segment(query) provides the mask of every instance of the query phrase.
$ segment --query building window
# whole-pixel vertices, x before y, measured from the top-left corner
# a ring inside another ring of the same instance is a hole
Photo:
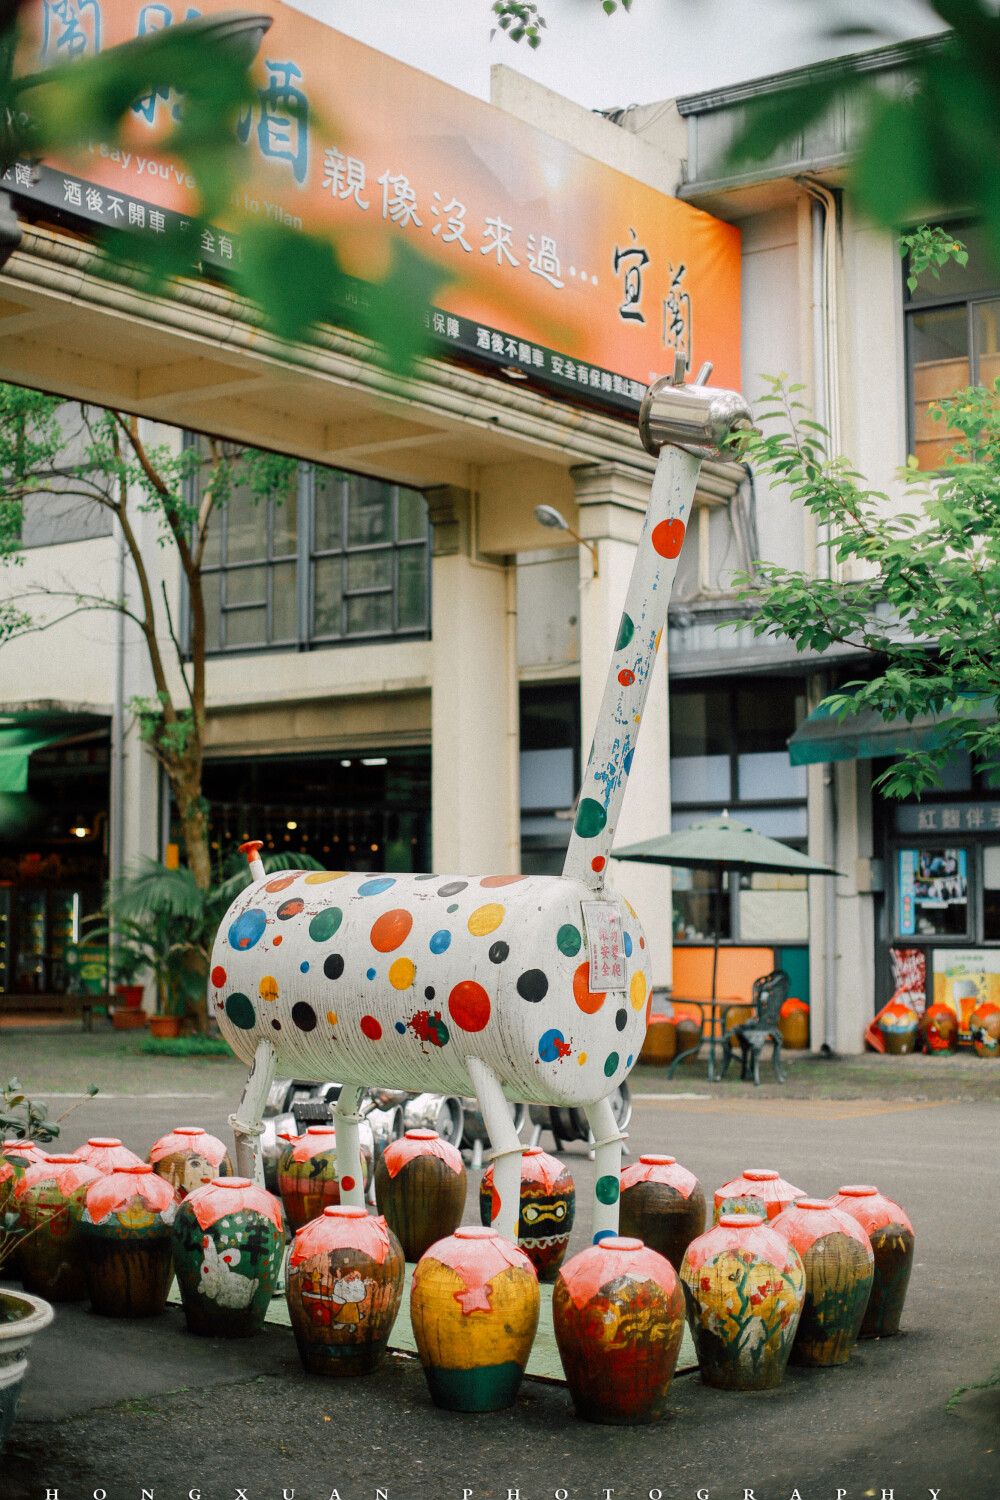
[[[286,492],[259,498],[247,483],[235,486],[211,527],[203,568],[207,648],[210,653],[267,648],[296,648],[395,636],[421,637],[429,633],[429,526],[426,499],[416,490],[302,463]]]
[[[915,455],[921,471],[941,467],[957,434],[929,416],[929,407],[970,384],[991,386],[1000,375],[1000,281],[989,257],[984,230],[970,223],[946,225],[968,248],[968,264],[963,267],[951,261],[941,268],[937,281],[929,271],[923,273],[912,295],[906,286],[904,274],[909,415],[909,451]]]

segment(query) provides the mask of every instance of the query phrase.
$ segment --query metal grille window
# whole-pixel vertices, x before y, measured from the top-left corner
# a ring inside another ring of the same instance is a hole
[[[246,485],[235,488],[210,529],[203,570],[203,588],[206,610],[207,649],[211,651],[277,645],[294,645],[299,639],[297,597],[299,495],[294,487],[286,494],[256,501]]]

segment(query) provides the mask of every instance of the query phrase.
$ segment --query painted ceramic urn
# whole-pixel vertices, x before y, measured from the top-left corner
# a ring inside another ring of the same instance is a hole
[[[798,997],[790,997],[782,1003],[779,1018],[779,1027],[783,1046],[789,1050],[807,1049],[809,1044],[810,1018],[809,1006]]]
[[[1000,1056],[1000,1007],[989,1002],[979,1004],[970,1017],[970,1029],[976,1054],[981,1057],[995,1058]]]
[[[669,1260],[675,1271],[679,1271],[687,1247],[706,1227],[706,1199],[698,1179],[672,1156],[647,1154],[624,1169],[621,1175],[620,1231],[623,1236],[639,1238],[649,1247]]]
[[[4,1140],[0,1149],[0,1215],[15,1211],[14,1190],[16,1183],[24,1174],[30,1164],[46,1159],[47,1153],[34,1141],[11,1139]],[[20,1248],[15,1244],[4,1260],[4,1273],[10,1277],[20,1278]]]
[[[647,1424],[661,1417],[682,1341],[684,1321],[684,1300],[678,1279],[669,1261],[634,1237],[608,1236],[570,1260],[561,1270],[552,1293],[554,1330],[567,1383],[578,1415],[593,1422],[616,1425]]]
[[[525,1253],[487,1226],[466,1226],[436,1243],[420,1259],[413,1274],[410,1297],[410,1313],[413,1331],[432,1399],[436,1405],[459,1411],[492,1411],[510,1406],[515,1400],[538,1325],[540,1296],[535,1269]]]
[[[959,1024],[956,1012],[948,1005],[941,1003],[930,1005],[920,1019],[918,1033],[927,1052],[949,1052],[957,1049]]]
[[[877,1023],[885,1044],[886,1054],[906,1054],[915,1051],[919,1018],[915,1009],[898,1001],[894,1001],[887,1005],[880,1014]]]
[[[799,1252],[805,1273],[806,1291],[802,1314],[791,1354],[791,1363],[824,1366],[845,1364],[858,1337],[872,1288],[874,1259],[869,1237],[855,1218],[825,1200],[803,1198],[773,1220],[773,1228]]]
[[[159,1315],[164,1309],[173,1273],[171,1254],[171,1229],[180,1199],[172,1186],[157,1175],[151,1166],[140,1161],[101,1177],[87,1188],[79,1229],[87,1287],[94,1312],[108,1317],[137,1318]]]
[[[721,1215],[743,1213],[760,1216],[772,1221],[793,1203],[808,1195],[783,1179],[775,1169],[745,1169],[739,1177],[719,1188],[714,1195],[714,1222],[718,1223]]]
[[[860,1339],[888,1337],[897,1334],[913,1263],[914,1235],[912,1224],[902,1208],[871,1185],[843,1186],[830,1201],[832,1205],[855,1218],[869,1237],[874,1257],[874,1272],[871,1293],[859,1334]]]
[[[286,1293],[291,1323],[302,1365],[307,1372],[323,1375],[364,1375],[374,1370],[386,1346],[401,1303],[405,1266],[402,1248],[383,1217],[370,1216],[362,1206],[335,1205],[298,1231],[288,1261]]]
[[[125,1146],[120,1139],[108,1137],[92,1137],[82,1146],[75,1149],[73,1154],[88,1163],[103,1174],[108,1174],[130,1166],[142,1165],[142,1159]]]
[[[28,1167],[14,1186],[14,1201],[23,1233],[18,1250],[24,1289],[29,1292],[55,1302],[80,1300],[87,1294],[79,1232],[79,1225],[87,1187],[101,1176],[95,1169],[74,1156],[51,1155]]]
[[[521,1165],[520,1212],[518,1227],[518,1244],[533,1263],[540,1282],[554,1281],[567,1249],[575,1215],[575,1187],[572,1176],[561,1162],[538,1147],[529,1147],[523,1152]],[[493,1190],[493,1169],[491,1165],[483,1175],[480,1186],[480,1214],[483,1225],[490,1225],[499,1206]]]
[[[210,1183],[216,1177],[232,1175],[234,1166],[223,1142],[200,1127],[178,1126],[154,1144],[147,1158],[158,1175],[162,1177],[184,1198],[191,1192]]]
[[[246,1178],[220,1177],[186,1196],[177,1211],[172,1232],[173,1260],[188,1328],[196,1334],[237,1338],[249,1336],[261,1330],[280,1270],[284,1240],[280,1205],[275,1197]]]
[[[724,1214],[714,1227],[694,1240],[687,1248],[680,1271],[690,1327],[703,1380],[707,1385],[736,1390],[772,1389],[783,1380],[805,1298],[805,1272],[798,1251],[758,1215]]]
[[[401,1243],[407,1261],[418,1261],[430,1246],[452,1234],[461,1222],[466,1198],[466,1170],[459,1151],[430,1129],[412,1129],[388,1145],[375,1171],[375,1189],[378,1208]]]
[[[303,1135],[287,1144],[279,1159],[277,1171],[278,1188],[291,1230],[296,1231],[306,1223],[321,1215],[326,1207],[340,1204],[340,1185],[337,1168],[336,1132],[334,1126],[316,1125],[307,1128]],[[370,1164],[366,1150],[361,1147],[363,1180],[366,1187],[369,1179]],[[354,1186],[353,1179],[344,1179],[348,1191]]]

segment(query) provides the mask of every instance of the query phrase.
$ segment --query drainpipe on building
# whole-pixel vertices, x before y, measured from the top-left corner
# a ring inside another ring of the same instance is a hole
[[[126,617],[120,608],[115,614],[115,636],[114,671],[112,695],[109,854],[109,875],[112,886],[119,881],[123,873],[124,851],[124,761],[125,633]],[[126,590],[126,567],[127,549],[123,530],[116,521],[117,557],[117,597],[124,605]],[[112,968],[109,964],[109,993],[113,994]],[[110,946],[112,957],[117,946],[113,930]]]

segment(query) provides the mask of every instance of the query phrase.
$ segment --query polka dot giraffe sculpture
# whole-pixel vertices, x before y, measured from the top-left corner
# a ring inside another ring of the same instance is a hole
[[[640,414],[641,440],[658,461],[562,876],[362,874],[339,871],[286,872],[268,879],[256,843],[244,845],[253,879],[224,917],[211,959],[209,1000],[226,1040],[251,1070],[233,1125],[237,1141],[237,1171],[262,1183],[260,1116],[274,1072],[343,1083],[334,1114],[342,1202],[364,1206],[357,1107],[367,1085],[477,1097],[494,1151],[494,1228],[516,1244],[522,1147],[506,1101],[584,1107],[594,1137],[596,1156],[593,1239],[617,1233],[622,1138],[607,1098],[638,1057],[646,1028],[652,982],[649,953],[638,919],[629,904],[605,892],[605,875],[701,462],[724,452],[738,431],[751,428],[750,412],[741,395],[683,381],[683,367],[651,386]]]

